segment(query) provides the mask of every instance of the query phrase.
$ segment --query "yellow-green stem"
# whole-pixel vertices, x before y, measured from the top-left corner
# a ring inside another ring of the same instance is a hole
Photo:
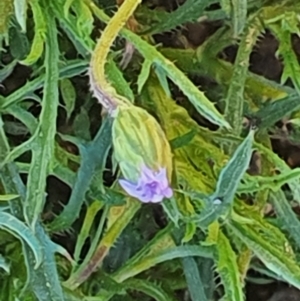
[[[124,26],[127,21],[141,2],[141,0],[125,0],[117,12],[109,22],[103,32],[101,37],[97,43],[92,55],[91,64],[91,72],[97,85],[101,87],[101,89],[105,90],[108,88],[107,92],[111,91],[111,86],[107,81],[105,75],[105,63],[111,47],[119,32]]]

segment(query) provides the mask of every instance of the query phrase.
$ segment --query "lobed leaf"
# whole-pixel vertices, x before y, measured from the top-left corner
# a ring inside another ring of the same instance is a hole
[[[86,145],[78,145],[81,155],[81,166],[77,174],[76,181],[75,181],[70,199],[68,203],[61,214],[51,223],[50,228],[51,231],[60,231],[69,228],[79,215],[80,210],[85,198],[85,194],[87,191],[94,175],[95,169],[104,170],[106,160],[111,144],[111,119],[107,118],[99,130],[94,140]],[[99,186],[103,185],[101,179],[99,179]]]
[[[300,288],[300,269],[297,264],[295,256],[291,248],[289,243],[281,231],[277,228],[261,218],[257,213],[251,212],[251,209],[247,208],[243,205],[243,210],[239,207],[239,214],[241,214],[247,218],[249,222],[242,222],[232,221],[227,225],[233,233],[250,248],[257,257],[263,262],[265,266],[277,275],[281,277],[294,286]],[[246,216],[245,214],[245,210],[247,210]]]
[[[244,296],[242,286],[240,274],[238,267],[237,261],[237,257],[232,248],[228,239],[221,230],[219,232],[218,238],[216,246],[218,255],[217,263],[216,264],[218,273],[220,274],[221,280],[224,287],[225,293],[225,300],[238,301],[246,300]]]

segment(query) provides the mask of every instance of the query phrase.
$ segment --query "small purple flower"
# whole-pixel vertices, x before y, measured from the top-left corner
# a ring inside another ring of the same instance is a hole
[[[129,181],[123,179],[119,180],[119,182],[123,189],[130,195],[136,198],[145,203],[150,203],[148,202],[156,203],[161,202],[164,197],[169,198],[173,196],[173,192],[169,185],[167,177],[166,168],[160,168],[158,172],[156,172],[144,165],[141,169],[141,173],[137,183],[133,183]]]

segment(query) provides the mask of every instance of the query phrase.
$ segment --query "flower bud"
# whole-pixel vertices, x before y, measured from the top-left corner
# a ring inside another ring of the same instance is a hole
[[[119,165],[125,180],[132,185],[140,185],[138,189],[143,189],[144,185],[148,185],[154,188],[147,191],[146,195],[152,195],[149,191],[157,191],[153,194],[161,194],[168,197],[172,194],[167,188],[171,180],[172,170],[172,155],[170,146],[162,129],[153,116],[143,109],[132,105],[133,106],[120,106],[117,113],[114,121],[112,130],[114,153],[115,158]],[[157,178],[159,182],[163,177],[163,187],[158,187],[153,181]],[[129,193],[125,188],[126,182],[120,182],[121,186]],[[151,201],[151,196],[148,201]],[[154,190],[155,184],[157,186]],[[131,194],[136,197],[139,196]]]

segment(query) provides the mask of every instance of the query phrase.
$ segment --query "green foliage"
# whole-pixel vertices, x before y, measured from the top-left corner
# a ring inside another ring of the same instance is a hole
[[[289,153],[293,142],[298,147],[300,73],[299,54],[295,40],[299,32],[300,5],[294,1],[226,0],[204,0],[168,1],[159,8],[153,0],[143,2],[132,15],[133,8],[142,1],[125,0],[119,9],[110,1],[70,0],[1,0],[0,5],[0,84],[0,300],[56,301],[79,300],[92,301],[118,300],[173,301],[188,297],[193,301],[245,300],[248,280],[260,281],[261,273],[270,281],[279,280],[300,289],[300,230],[298,205],[300,201],[299,168],[291,168],[293,156],[278,156],[271,146],[277,136]],[[145,204],[126,194],[117,181],[121,177],[139,179],[139,160],[154,165],[165,161],[173,196],[159,204]],[[276,82],[249,70],[256,64],[255,57],[267,31],[279,42],[275,56],[281,61],[282,69]],[[189,26],[199,26],[199,33],[208,24],[214,28],[206,31],[205,41],[197,44],[189,35]],[[110,112],[102,107],[106,100],[117,106]],[[120,103],[124,104],[129,117],[121,119]],[[127,67],[120,68],[121,56],[131,59]],[[254,150],[260,155],[259,162],[254,162]],[[98,45],[103,56],[97,57]],[[229,49],[236,52],[231,59]]]

